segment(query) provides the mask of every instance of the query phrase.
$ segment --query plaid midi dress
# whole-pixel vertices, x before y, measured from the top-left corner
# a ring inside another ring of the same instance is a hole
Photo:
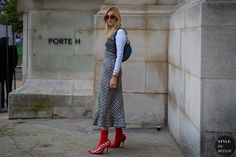
[[[105,44],[105,49],[103,65],[103,71],[101,81],[99,94],[98,99],[98,106],[96,114],[95,113],[93,124],[102,127],[123,127],[123,129],[126,125],[125,123],[124,106],[122,88],[122,84],[121,69],[117,80],[117,88],[115,89],[111,89],[109,83],[112,76],[114,67],[115,67],[116,58],[115,41],[114,43],[115,37],[113,33],[107,40]]]

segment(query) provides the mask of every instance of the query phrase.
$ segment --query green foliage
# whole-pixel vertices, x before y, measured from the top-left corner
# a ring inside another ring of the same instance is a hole
[[[23,28],[23,22],[19,20],[19,16],[21,15],[17,12],[17,0],[9,0],[1,2],[0,3],[0,24],[7,25],[11,25],[13,30],[13,31],[18,32],[22,32]]]

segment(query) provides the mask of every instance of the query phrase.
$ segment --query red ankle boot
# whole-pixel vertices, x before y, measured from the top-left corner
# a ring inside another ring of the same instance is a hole
[[[124,143],[126,139],[126,137],[124,133],[123,135],[122,128],[116,128],[115,139],[114,138],[114,143],[110,145],[110,148],[116,148],[120,147],[120,143],[122,142],[123,143],[123,147],[124,147]]]
[[[102,129],[100,134],[100,138],[97,148],[94,150],[89,150],[88,152],[92,154],[101,154],[104,152],[105,148],[108,154],[108,148],[110,147],[111,143],[109,139],[108,138],[108,132],[109,131],[105,130]]]

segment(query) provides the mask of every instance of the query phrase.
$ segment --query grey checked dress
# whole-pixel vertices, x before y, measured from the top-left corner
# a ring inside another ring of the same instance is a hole
[[[125,127],[126,125],[125,123],[124,106],[122,88],[122,86],[121,69],[117,80],[117,88],[115,89],[111,89],[109,85],[110,80],[112,76],[114,67],[115,67],[116,56],[114,39],[114,32],[107,40],[105,44],[105,50],[103,66],[103,72],[101,80],[101,84],[98,99],[98,108],[94,118],[93,124],[102,127]]]

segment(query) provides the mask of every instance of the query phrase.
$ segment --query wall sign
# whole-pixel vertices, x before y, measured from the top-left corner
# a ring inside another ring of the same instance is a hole
[[[68,38],[48,38],[48,44],[50,45],[54,44],[52,45],[71,45],[76,44],[77,45],[81,43],[81,42],[80,38],[74,38],[76,39]]]

